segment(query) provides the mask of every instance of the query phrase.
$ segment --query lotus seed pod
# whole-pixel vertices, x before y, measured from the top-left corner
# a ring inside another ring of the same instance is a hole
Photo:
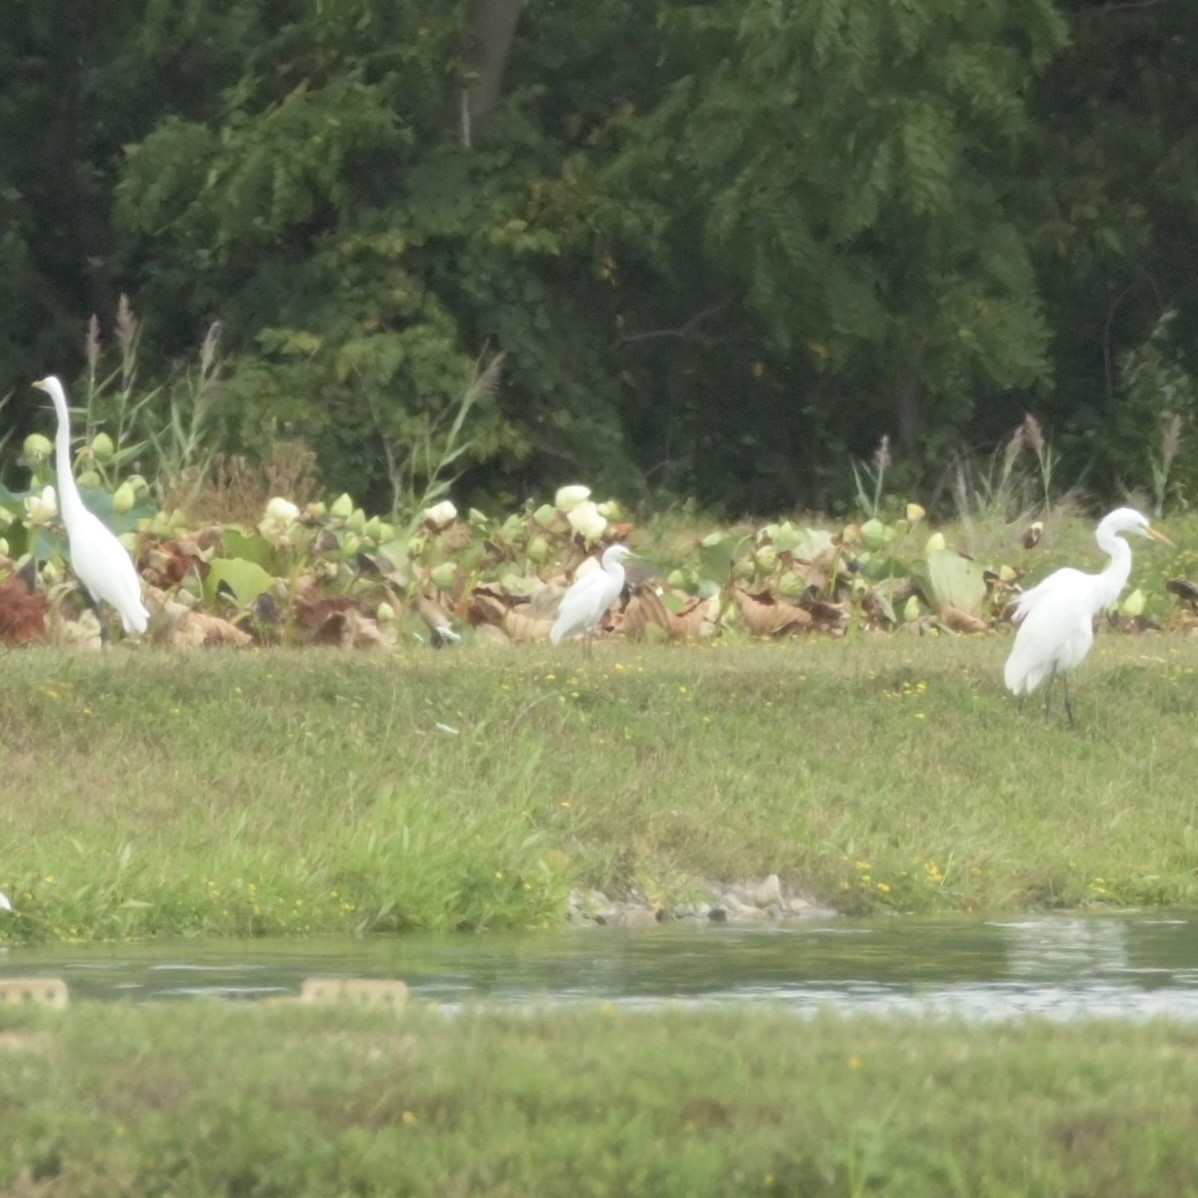
[[[909,524],[913,526],[926,516],[926,510],[920,505],[916,503],[908,503],[906,509],[906,518]]]
[[[779,593],[792,598],[801,596],[808,588],[805,581],[792,571],[787,571],[781,575],[776,584]]]
[[[1141,616],[1145,608],[1145,595],[1142,589],[1136,588],[1124,600],[1121,605],[1122,614],[1127,617],[1134,618]]]
[[[363,534],[368,540],[378,541],[382,526],[382,522],[378,516],[372,516],[366,523]]]
[[[945,538],[941,532],[936,532],[931,535],[928,540],[925,547],[925,554],[928,555],[945,550],[946,546]]]
[[[438,587],[444,591],[452,590],[457,574],[457,568],[454,562],[443,562],[431,571],[431,578]]]
[[[126,480],[133,488],[135,493],[138,497],[149,494],[149,485],[144,477],[139,474],[130,474]]]
[[[467,522],[473,527],[480,530],[486,529],[490,523],[490,519],[486,514],[475,508],[469,508],[467,516]]]
[[[885,525],[880,520],[873,518],[862,524],[860,530],[864,544],[871,550],[878,550],[885,544],[887,530]]]
[[[342,539],[341,548],[343,556],[348,558],[359,552],[362,543],[359,535],[347,529]]]
[[[591,494],[590,488],[582,485],[568,485],[558,489],[555,495],[554,506],[563,513],[569,513],[580,504],[588,500]]]
[[[23,444],[24,456],[31,461],[43,461],[48,458],[53,448],[52,442],[42,434],[33,433],[26,438]]]
[[[548,504],[544,504],[537,509],[533,514],[533,518],[536,523],[543,528],[547,528],[554,524],[558,515],[558,510],[553,506]]]
[[[100,432],[92,439],[91,450],[96,460],[102,463],[110,461],[115,453],[115,446],[111,437],[106,433]]]
[[[528,558],[537,564],[542,564],[548,556],[549,548],[548,542],[544,536],[537,534],[532,538],[527,547],[526,551]]]
[[[617,520],[621,518],[623,514],[623,509],[617,500],[609,500],[597,505],[598,511],[609,520]]]
[[[376,610],[376,620],[381,624],[392,622],[397,617],[394,609],[387,601],[380,602]]]
[[[304,509],[308,515],[316,519],[321,519],[328,513],[328,506],[322,501],[308,503]]]
[[[62,573],[57,563],[52,560],[47,560],[43,565],[41,569],[41,574],[44,584],[49,586],[61,581]]]
[[[778,554],[776,549],[771,545],[759,547],[755,552],[754,557],[757,565],[760,570],[767,573],[771,572],[778,566]]]
[[[10,553],[10,548],[7,539],[0,537],[0,557],[8,557]]]
[[[78,475],[77,482],[79,487],[93,489],[102,486],[102,479],[98,472],[91,470],[87,470]]]
[[[126,480],[117,489],[114,493],[112,502],[114,511],[120,514],[124,514],[131,510],[136,501],[136,495],[133,486]]]
[[[903,617],[905,621],[912,622],[918,619],[921,613],[921,606],[917,595],[911,595],[906,602],[903,609]]]
[[[354,509],[354,504],[352,498],[346,493],[344,493],[332,503],[330,510],[331,515],[341,519],[345,519],[351,515]]]

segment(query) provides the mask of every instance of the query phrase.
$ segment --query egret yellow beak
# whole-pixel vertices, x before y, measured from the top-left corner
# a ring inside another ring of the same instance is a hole
[[[1156,541],[1171,547],[1176,547],[1174,543],[1165,535],[1154,528],[1150,527],[1145,530],[1149,537]]]
[[[31,386],[36,389],[44,391],[46,390],[43,380],[38,380],[32,382]]]

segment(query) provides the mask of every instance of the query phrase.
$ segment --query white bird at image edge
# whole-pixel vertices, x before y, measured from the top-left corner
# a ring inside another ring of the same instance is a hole
[[[1094,641],[1093,618],[1114,604],[1128,582],[1132,564],[1132,549],[1118,534],[1129,533],[1172,545],[1168,538],[1151,527],[1147,518],[1131,508],[1120,508],[1107,515],[1097,526],[1095,540],[1111,559],[1105,569],[1095,575],[1067,567],[1056,571],[1020,596],[1014,607],[1013,620],[1020,625],[1015,642],[1004,668],[1004,683],[1016,696],[1033,693],[1043,682],[1060,676],[1065,686],[1065,701],[1071,724],[1074,718],[1064,675],[1082,662],[1089,652]]]
[[[577,576],[563,597],[557,617],[550,633],[551,643],[556,646],[566,637],[578,632],[591,632],[596,628],[603,616],[620,595],[625,583],[624,561],[633,554],[625,545],[611,545],[603,554],[600,566]]]
[[[31,384],[49,395],[57,414],[56,461],[60,509],[68,535],[71,569],[96,606],[106,602],[117,610],[127,633],[143,634],[148,626],[149,614],[142,601],[141,582],[129,553],[108,527],[84,505],[73,476],[70,447],[70,422],[65,391],[57,377],[49,376]]]

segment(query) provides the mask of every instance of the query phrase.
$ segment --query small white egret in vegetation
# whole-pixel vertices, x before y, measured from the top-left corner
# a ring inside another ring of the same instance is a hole
[[[11,902],[6,894],[0,891],[0,912],[13,912],[13,908]]]
[[[550,633],[551,643],[556,646],[566,637],[579,632],[592,633],[606,612],[619,596],[624,586],[625,578],[624,561],[633,554],[625,545],[615,544],[605,549],[599,567],[577,576],[563,597],[556,620]]]
[[[55,442],[59,505],[68,536],[71,568],[95,608],[100,622],[102,639],[106,639],[102,604],[107,603],[116,608],[126,632],[140,634],[147,630],[149,615],[142,601],[141,582],[129,553],[108,527],[83,504],[72,471],[69,415],[65,390],[56,376],[49,376],[31,384],[49,395],[57,414],[57,429]]]
[[[1005,685],[1017,696],[1031,694],[1047,679],[1046,709],[1053,679],[1061,677],[1070,725],[1075,723],[1066,674],[1084,660],[1094,643],[1093,618],[1114,604],[1127,583],[1132,565],[1132,550],[1119,533],[1131,533],[1171,545],[1167,537],[1151,527],[1147,518],[1131,508],[1120,508],[1107,515],[1097,526],[1095,540],[1111,559],[1103,571],[1094,575],[1068,567],[1056,571],[1017,599],[1012,619],[1020,625],[1004,670]]]

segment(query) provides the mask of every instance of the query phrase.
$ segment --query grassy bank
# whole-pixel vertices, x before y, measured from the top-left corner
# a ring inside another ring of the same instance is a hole
[[[1077,683],[1078,731],[1031,703],[1021,711],[1000,686],[1006,638],[890,637],[688,648],[604,645],[590,658],[577,647],[416,651],[393,658],[313,650],[180,655],[147,649],[86,656],[41,649],[6,654],[0,687],[6,729],[0,749],[0,885],[22,914],[0,925],[6,939],[117,937],[160,933],[237,934],[537,925],[558,921],[569,888],[588,884],[616,892],[635,883],[660,897],[679,897],[696,878],[737,879],[771,872],[845,911],[999,909],[1090,903],[1184,903],[1198,899],[1198,799],[1192,776],[1198,737],[1198,642],[1182,637],[1103,637]]]
[[[1194,1193],[1194,1078],[1198,1030],[1159,1025],[1059,1027],[1041,1023],[977,1030],[953,1025],[686,1013],[656,1016],[598,1012],[534,1017],[468,1015],[451,1021],[421,1011],[399,1020],[365,1013],[187,1004],[154,1007],[86,1006],[42,1017],[7,1014],[0,1044],[0,1112],[8,1148],[0,1157],[0,1192],[74,1198],[128,1194],[300,1196],[313,1195],[612,1195],[700,1198],[709,1195],[1008,1195],[1169,1196]]]

